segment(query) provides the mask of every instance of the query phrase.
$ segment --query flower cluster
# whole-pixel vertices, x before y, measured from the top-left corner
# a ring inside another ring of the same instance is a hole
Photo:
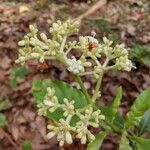
[[[92,134],[88,128],[90,126],[95,127],[95,128],[99,127],[99,121],[104,119],[106,118],[102,115],[101,114],[100,110],[98,110],[94,111],[92,107],[93,106],[88,106],[88,107],[82,110],[82,112],[75,108],[74,104],[76,103],[73,100],[71,101],[66,98],[63,99],[63,103],[62,104],[60,103],[59,102],[55,94],[55,90],[56,89],[48,87],[50,88],[47,88],[47,93],[42,103],[38,104],[38,111],[40,115],[44,115],[45,116],[48,111],[51,112],[55,111],[57,108],[61,108],[63,111],[64,112],[63,115],[65,119],[60,119],[58,123],[57,122],[55,126],[53,125],[48,125],[48,129],[51,131],[47,134],[48,139],[52,138],[53,136],[57,136],[57,140],[59,141],[60,146],[64,146],[64,142],[68,142],[66,143],[70,144],[72,143],[72,137],[71,133],[75,133],[77,138],[81,139],[81,143],[84,144],[86,144],[87,140],[91,142],[95,139],[95,136]],[[78,122],[77,120],[76,126],[71,126],[71,120],[74,115],[78,116],[79,120]]]
[[[72,144],[72,137],[70,132],[75,131],[75,127],[71,127],[69,123],[62,119],[61,118],[57,124],[57,126],[49,125],[48,124],[47,128],[52,131],[47,134],[47,138],[50,139],[54,136],[56,135],[57,137],[58,142],[59,140],[59,145],[62,146],[63,146],[66,141],[68,144]]]
[[[101,115],[100,114],[100,110],[94,111],[92,107],[90,107],[85,110],[85,114],[84,115],[77,112],[77,114],[80,119],[79,123],[78,121],[77,123],[77,127],[76,125],[77,131],[77,138],[81,139],[81,142],[82,144],[86,144],[87,140],[88,139],[91,143],[95,138],[95,136],[88,130],[88,126],[92,126],[96,128],[99,127],[99,122],[100,118],[101,120],[105,119],[105,116]]]
[[[53,24],[49,31],[52,36],[51,40],[43,33],[40,34],[40,40],[38,34],[38,30],[35,26],[29,25],[30,33],[26,34],[23,40],[19,42],[19,46],[21,47],[19,50],[19,57],[16,61],[16,63],[19,63],[24,64],[27,60],[32,59],[38,59],[40,63],[45,61],[43,60],[49,60],[54,59],[58,60],[66,67],[68,71],[74,74],[76,74],[80,76],[87,75],[87,74],[92,75],[96,78],[98,78],[104,71],[109,69],[110,68],[114,68],[119,70],[130,71],[132,67],[132,63],[128,58],[128,52],[126,48],[125,48],[123,44],[112,46],[113,42],[104,37],[102,43],[98,41],[95,37],[96,33],[92,32],[90,36],[80,36],[78,41],[74,40],[75,41],[69,41],[68,36],[73,34],[78,31],[79,24],[80,23],[69,20],[65,22],[57,21],[57,22]],[[73,49],[77,50],[81,52],[81,55],[79,59],[78,59],[67,54],[70,53],[72,49]],[[86,72],[86,68],[92,66],[91,59],[93,59],[95,63],[92,71],[89,73]],[[104,65],[100,60],[102,56],[108,60],[108,63]],[[113,66],[109,66],[109,61],[110,61],[115,62]]]
[[[31,25],[29,26],[30,32],[18,43],[20,47],[19,52],[19,57],[16,61],[16,63],[24,64],[27,61],[31,59],[37,59],[42,64],[45,60],[50,60],[54,59],[60,61],[69,72],[71,72],[79,83],[82,90],[87,100],[88,105],[82,108],[76,108],[75,101],[71,99],[64,98],[60,101],[54,88],[49,87],[43,101],[37,105],[39,115],[47,116],[52,113],[53,114],[59,110],[63,112],[59,120],[56,121],[55,124],[48,125],[49,132],[47,135],[48,139],[53,138],[51,137],[56,136],[60,146],[63,146],[65,142],[69,144],[73,143],[73,137],[79,138],[82,144],[86,144],[87,141],[91,142],[96,138],[89,129],[89,125],[95,128],[99,127],[100,120],[104,120],[105,116],[101,115],[101,112],[95,108],[95,103],[97,98],[100,94],[99,87],[100,89],[101,80],[105,71],[111,69],[115,69],[125,71],[130,71],[133,66],[131,61],[128,57],[128,51],[123,44],[118,44],[114,46],[112,41],[108,40],[105,36],[101,43],[95,38],[96,34],[93,30],[90,35],[86,36],[79,36],[79,40],[70,40],[68,37],[79,31],[79,23],[71,20],[67,20],[66,22],[57,21],[57,22],[53,24],[49,31],[51,38],[49,38],[45,33],[38,34],[38,30],[35,26]],[[88,94],[81,80],[80,76],[84,76],[86,75],[91,75],[98,80],[92,97]],[[72,49],[80,52],[78,58],[72,55]]]
[[[59,20],[55,23],[54,22],[51,28],[50,29],[50,33],[54,36],[52,37],[57,38],[61,41],[63,38],[63,36],[68,36],[73,33],[78,32],[79,22],[75,22],[68,20],[67,21],[63,23]]]
[[[46,116],[47,112],[48,109],[50,112],[54,112],[59,106],[58,100],[56,96],[55,95],[55,89],[53,88],[49,88],[51,87],[47,88],[47,96],[46,94],[45,98],[41,104],[40,102],[37,106],[39,109],[38,113],[39,115],[43,115]]]

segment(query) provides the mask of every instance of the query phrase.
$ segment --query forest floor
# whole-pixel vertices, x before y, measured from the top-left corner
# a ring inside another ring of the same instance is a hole
[[[95,2],[88,3],[74,0],[46,0],[40,0],[35,2],[30,0],[14,1],[0,0],[0,104],[5,101],[5,109],[0,107],[0,111],[6,115],[7,121],[6,127],[0,129],[0,150],[17,150],[21,149],[23,143],[27,140],[31,141],[33,150],[52,150],[56,149],[67,150],[84,150],[85,146],[81,145],[79,141],[75,141],[71,146],[66,145],[62,148],[59,148],[56,139],[54,138],[48,141],[46,137],[47,129],[46,130],[47,119],[38,116],[37,113],[31,89],[32,80],[36,78],[40,79],[47,78],[54,80],[62,80],[71,83],[75,82],[65,69],[57,61],[48,62],[49,68],[42,73],[38,68],[38,62],[35,61],[30,64],[26,65],[28,71],[27,75],[14,82],[14,77],[11,76],[16,66],[15,61],[18,55],[18,50],[19,48],[17,44],[28,31],[28,26],[31,24],[36,24],[39,30],[48,33],[48,30],[52,23],[59,19],[64,20],[68,18],[75,18],[79,16],[92,6]],[[109,0],[102,8],[86,18],[83,19],[81,25],[80,34],[87,35],[91,34],[91,30],[95,30],[97,34],[96,36],[100,41],[103,36],[109,37],[111,39],[116,43],[123,43],[129,48],[134,49],[138,44],[142,47],[149,47],[150,39],[150,7],[149,0],[114,0],[116,1]],[[104,103],[109,104],[115,96],[117,87],[122,86],[123,90],[123,94],[122,103],[119,110],[123,117],[124,116],[136,98],[142,90],[150,87],[150,62],[144,65],[139,59],[135,58],[133,60],[137,69],[134,69],[130,72],[121,72],[111,71],[106,74],[102,83],[102,97],[99,99]],[[119,137],[113,134],[107,137],[107,138],[102,146],[102,150],[118,150]],[[95,85],[95,80],[89,76],[83,79],[85,84],[89,92]]]

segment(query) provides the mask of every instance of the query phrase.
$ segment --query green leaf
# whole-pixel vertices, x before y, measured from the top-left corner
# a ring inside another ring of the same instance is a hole
[[[150,140],[149,139],[145,139],[140,137],[134,137],[133,140],[136,144],[138,148],[138,150],[149,150],[150,148]]]
[[[108,38],[109,40],[114,42],[115,44],[119,38],[117,33],[113,32],[109,34],[108,33]]]
[[[119,147],[119,150],[132,150],[132,149],[129,144],[129,142],[126,136],[126,132],[125,131],[122,135],[121,140]]]
[[[143,91],[138,97],[135,101],[131,108],[131,109],[127,114],[125,120],[125,127],[128,128],[129,128],[137,124],[138,122],[144,114],[150,107],[150,89],[146,89],[148,90]]]
[[[51,86],[52,82],[50,80],[46,79],[44,80],[33,80],[32,84],[32,88],[33,96],[35,97],[36,101],[36,103],[41,103],[43,101],[44,97],[46,94],[47,90],[46,89]]]
[[[118,107],[119,107],[122,96],[122,89],[120,86],[117,90],[117,94],[115,98],[111,104],[107,106],[100,106],[100,110],[102,111],[102,115],[103,113],[106,117],[106,118],[109,122],[113,122],[114,119],[116,123],[117,119],[119,119],[119,117],[121,117],[118,112]]]
[[[23,144],[22,149],[25,150],[32,150],[32,146],[30,141],[25,141]]]
[[[16,77],[14,78],[20,77],[21,78],[28,74],[28,70],[24,67],[15,67],[17,68],[13,68],[11,72],[11,76]]]
[[[149,49],[150,45],[143,45],[135,44],[133,48],[131,49],[129,57],[131,58],[129,59],[135,60],[133,61],[139,62],[145,65],[149,63],[150,61],[149,57],[150,59],[150,47]]]
[[[15,78],[11,79],[9,82],[9,86],[12,88],[16,88],[18,83],[17,79]]]
[[[71,101],[72,100],[76,101],[75,102],[75,108],[82,108],[86,106],[87,104],[86,98],[85,97],[83,93],[79,90],[74,88],[68,84],[64,82],[58,81],[53,82],[49,80],[34,80],[32,86],[32,88],[33,94],[36,100],[36,103],[41,103],[44,99],[45,96],[47,92],[47,87],[50,87],[55,88],[55,93],[57,97],[59,102],[62,103],[64,98],[66,98]],[[48,117],[56,121],[63,117],[63,113],[62,109],[57,109],[54,113],[48,112]],[[74,120],[76,120],[77,120],[76,116]],[[72,124],[74,124],[74,121],[72,122],[71,120]]]
[[[122,89],[120,86],[117,90],[117,94],[114,100],[111,105],[110,104],[111,110],[110,121],[112,122],[114,120],[115,116],[118,111],[118,108],[120,104],[120,102],[122,98]]]
[[[2,113],[0,113],[0,126],[4,126],[8,123],[7,122],[5,115]]]
[[[3,99],[5,100],[0,100],[0,111],[7,109],[10,105],[10,103],[9,99]]]
[[[24,67],[16,67],[12,69],[10,74],[10,78],[9,85],[11,88],[16,88],[18,83],[19,83],[19,79],[22,78],[28,74],[28,70]]]
[[[106,132],[101,131],[100,133],[96,135],[96,139],[92,142],[87,145],[87,150],[99,150],[103,141],[107,134],[106,133]]]
[[[145,132],[149,132],[150,130],[150,108],[144,115],[140,121],[138,126],[138,130],[140,135],[144,134]]]
[[[123,129],[124,127],[124,120],[122,116],[120,116],[119,112],[117,112],[113,121],[113,124],[120,129]]]

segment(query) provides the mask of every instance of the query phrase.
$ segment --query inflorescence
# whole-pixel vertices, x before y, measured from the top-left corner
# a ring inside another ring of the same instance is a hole
[[[38,29],[30,24],[30,33],[27,34],[22,41],[19,42],[19,46],[21,47],[19,50],[19,57],[16,61],[16,63],[19,63],[24,64],[27,60],[32,59],[38,59],[41,63],[47,60],[55,59],[61,61],[61,62],[68,70],[69,71],[74,74],[78,74],[80,76],[90,74],[97,78],[98,78],[99,74],[104,70],[107,70],[108,68],[112,68],[120,70],[130,71],[132,67],[132,63],[128,58],[128,52],[126,48],[125,48],[123,44],[114,46],[115,47],[112,46],[113,42],[108,40],[105,36],[103,39],[103,43],[99,43],[97,39],[92,35],[93,36],[80,36],[78,41],[74,40],[75,41],[68,41],[67,38],[68,36],[73,34],[78,31],[79,23],[68,20],[69,21],[67,21],[63,23],[61,21],[57,21],[57,23],[53,23],[52,27],[50,29],[50,33],[53,37],[51,39],[47,38],[46,34],[42,33],[40,35],[40,40],[38,37]],[[103,68],[102,64],[99,61],[101,57],[104,57],[110,61],[114,62],[114,65]],[[73,56],[74,57],[69,58],[68,53],[73,49],[74,49],[83,53],[82,54],[79,59],[77,59]],[[92,66],[91,61],[90,63],[89,58],[93,59],[95,62],[95,64],[92,71],[88,72],[86,72],[86,68]]]
[[[68,37],[74,33],[78,32],[79,28],[79,23],[75,21],[67,20],[66,22],[56,21],[58,22],[53,24],[49,31],[53,38],[48,38],[46,34],[42,33],[38,37],[38,30],[35,26],[31,25],[29,26],[30,32],[26,35],[25,35],[23,40],[19,42],[20,49],[19,50],[19,57],[16,61],[16,63],[24,64],[27,61],[31,59],[38,59],[41,64],[46,60],[52,60],[54,59],[60,61],[66,68],[70,72],[75,75],[80,76],[91,75],[98,80],[106,70],[113,69],[126,71],[130,71],[133,66],[131,62],[128,57],[128,52],[123,44],[119,45],[113,46],[113,42],[104,37],[101,43],[95,38],[96,33],[93,30],[90,36],[80,36],[78,40],[70,41]],[[63,117],[54,125],[48,125],[48,128],[50,131],[47,136],[49,139],[56,135],[61,147],[66,142],[71,145],[72,141],[72,133],[76,134],[76,137],[80,139],[82,144],[84,144],[88,141],[94,141],[95,137],[88,128],[90,126],[97,128],[99,125],[100,120],[105,119],[105,116],[101,115],[100,110],[97,110],[91,105],[81,111],[75,108],[74,104],[74,100],[63,99],[63,103],[59,103],[57,96],[55,94],[55,88],[47,88],[47,93],[42,103],[38,104],[38,111],[39,115],[47,116],[47,111],[54,112],[57,108],[61,108],[63,111]],[[69,54],[73,49],[80,52],[82,54],[79,58],[69,55]],[[75,114],[79,119],[75,126],[71,126],[70,120]],[[112,62],[110,66],[109,64],[110,60]],[[94,65],[90,63],[94,61]]]
[[[74,102],[75,103],[73,100],[69,100],[65,98],[63,99],[63,103],[59,103],[55,94],[55,90],[56,89],[48,87],[50,88],[47,88],[47,93],[45,97],[43,102],[38,104],[38,106],[37,104],[39,116],[40,115],[46,116],[48,111],[53,112],[57,109],[60,108],[63,110],[63,118],[59,120],[59,122],[54,125],[48,125],[48,129],[51,130],[47,135],[48,139],[49,139],[56,135],[59,142],[60,146],[64,146],[64,142],[68,142],[66,143],[71,144],[73,140],[72,139],[71,133],[75,133],[77,138],[81,139],[81,143],[84,144],[86,144],[87,140],[92,141],[96,138],[95,137],[88,129],[89,125],[90,126],[97,128],[99,125],[99,121],[105,119],[105,116],[101,115],[101,114],[100,110],[98,110],[94,111],[92,107],[92,106],[89,105],[89,106],[81,111],[80,109],[76,109],[74,106]],[[71,126],[71,119],[76,115],[79,119],[79,120],[76,124],[76,126]]]

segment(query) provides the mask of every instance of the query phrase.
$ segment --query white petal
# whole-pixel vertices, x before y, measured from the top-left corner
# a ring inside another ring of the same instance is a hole
[[[68,144],[72,144],[72,137],[70,133],[70,132],[67,131],[65,137],[65,139]]]
[[[59,145],[61,148],[64,144],[64,141],[62,139],[59,143]]]
[[[81,144],[86,144],[87,139],[86,136],[86,135],[82,137],[81,140]]]
[[[47,138],[50,139],[56,135],[56,133],[52,131],[53,132],[50,132],[47,134]]]
[[[52,101],[45,100],[43,101],[45,105],[50,106],[54,106],[54,103],[50,102]]]

